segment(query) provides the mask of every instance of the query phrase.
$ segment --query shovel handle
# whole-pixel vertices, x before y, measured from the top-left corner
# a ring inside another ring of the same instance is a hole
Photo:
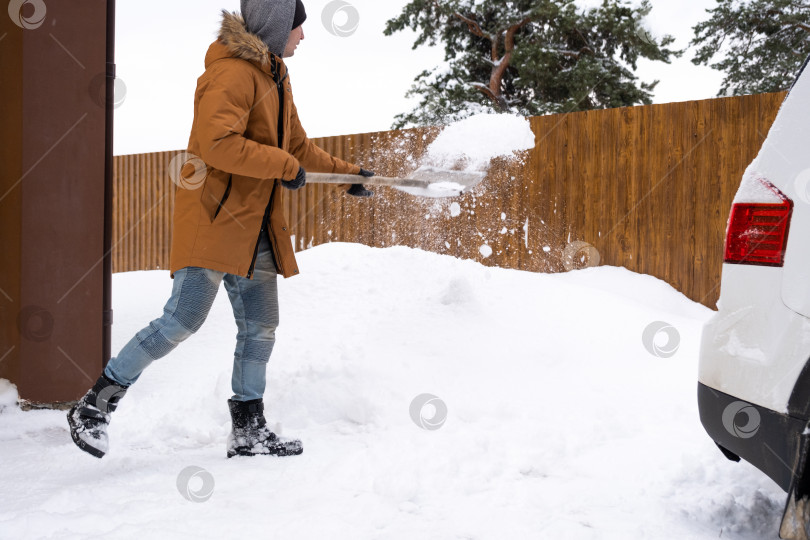
[[[330,173],[307,173],[306,178],[307,184],[357,184],[381,186],[429,188],[430,183],[425,180],[379,176],[365,177],[358,175]]]

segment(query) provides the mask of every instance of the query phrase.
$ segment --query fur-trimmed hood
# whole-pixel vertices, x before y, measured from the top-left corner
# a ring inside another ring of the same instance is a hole
[[[248,31],[244,19],[240,14],[223,10],[221,27],[218,35],[218,39],[210,48],[205,60],[206,68],[216,60],[227,57],[235,57],[256,63],[260,67],[269,72],[270,59],[274,54],[269,49],[268,45],[261,40],[257,35]],[[278,63],[283,64],[281,58],[277,56]]]

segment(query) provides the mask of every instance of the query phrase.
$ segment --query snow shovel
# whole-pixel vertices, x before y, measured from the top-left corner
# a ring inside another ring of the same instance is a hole
[[[435,198],[459,196],[481,182],[486,175],[484,171],[463,171],[449,170],[426,166],[422,166],[406,178],[386,177],[382,176],[364,177],[356,175],[325,173],[307,173],[306,183],[337,184],[348,184],[361,183],[368,186],[390,186],[415,196],[431,197]]]

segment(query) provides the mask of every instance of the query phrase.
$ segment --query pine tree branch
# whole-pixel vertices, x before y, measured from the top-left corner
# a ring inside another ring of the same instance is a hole
[[[579,59],[582,54],[587,53],[594,54],[594,50],[587,46],[582,48],[578,51],[556,50],[556,52],[564,56],[570,57],[572,58]]]
[[[596,53],[591,47],[585,46],[578,51],[562,49],[556,49],[541,47],[535,47],[536,51],[562,55],[570,58],[579,59],[583,54],[588,53],[596,56]],[[535,45],[537,44],[537,41],[531,41],[530,44]]]
[[[453,15],[461,20],[466,23],[471,33],[478,36],[489,40],[494,42],[493,35],[487,33],[483,30],[478,22],[473,19],[467,17],[458,12],[454,12]]]
[[[490,90],[497,95],[501,104],[504,104],[500,91],[504,74],[510,65],[515,45],[515,34],[524,26],[532,21],[532,17],[528,16],[521,21],[509,27],[506,33],[505,44],[505,51],[504,56],[500,58],[494,66],[490,80]],[[493,55],[497,53],[493,46]]]
[[[472,34],[490,41],[491,45],[490,60],[493,66],[488,87],[482,83],[471,83],[473,87],[485,94],[498,108],[503,109],[507,105],[502,95],[501,89],[503,77],[510,64],[515,45],[515,35],[520,29],[534,20],[533,16],[528,16],[507,28],[504,41],[505,51],[503,56],[499,58],[500,37],[504,34],[503,30],[493,34],[484,31],[478,22],[455,11],[452,15],[465,23]],[[433,2],[438,6],[437,0]]]
[[[478,82],[470,83],[470,86],[478,90],[484,94],[488,98],[495,103],[498,104],[503,99],[499,96],[494,94],[488,85]]]
[[[787,7],[792,7],[798,9],[810,9],[810,5],[809,7],[805,2],[789,2]]]

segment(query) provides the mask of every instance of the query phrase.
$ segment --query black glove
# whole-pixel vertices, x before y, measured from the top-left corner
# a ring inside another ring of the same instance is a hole
[[[298,174],[294,180],[281,180],[282,185],[286,188],[291,190],[295,190],[299,189],[305,185],[306,181],[306,173],[303,167],[299,167]]]
[[[362,184],[353,184],[347,192],[350,195],[357,197],[368,197],[373,196],[374,192],[365,188]],[[363,177],[367,178],[375,176],[375,173],[362,168],[358,174]]]

